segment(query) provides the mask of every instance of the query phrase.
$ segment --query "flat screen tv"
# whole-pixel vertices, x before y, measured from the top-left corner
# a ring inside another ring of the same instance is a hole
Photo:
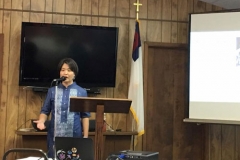
[[[59,78],[59,71],[57,71],[57,66],[60,60],[67,57],[74,59],[77,63],[79,68],[79,72],[75,80],[78,85],[88,88],[91,87],[115,87],[117,53],[118,41],[118,27],[112,27],[89,26],[77,25],[55,24],[42,23],[22,22],[21,37],[20,65],[19,80],[19,86],[51,87],[50,86],[53,79]]]

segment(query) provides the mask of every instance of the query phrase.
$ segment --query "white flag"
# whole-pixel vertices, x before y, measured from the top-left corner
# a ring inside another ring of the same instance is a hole
[[[136,25],[134,39],[132,55],[131,68],[130,83],[129,88],[128,99],[130,99],[132,100],[132,104],[130,109],[134,117],[135,122],[136,120],[137,125],[136,132],[137,130],[139,136],[143,135],[144,133],[144,109],[143,90],[143,71],[142,52],[140,36],[139,23],[140,22],[136,21]]]

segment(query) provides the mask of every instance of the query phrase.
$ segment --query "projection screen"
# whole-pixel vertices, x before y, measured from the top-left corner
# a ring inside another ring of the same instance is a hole
[[[189,119],[221,120],[234,121],[240,121],[240,17],[240,12],[219,12],[217,13],[210,13],[190,14],[189,33],[189,55],[190,53],[189,62]]]

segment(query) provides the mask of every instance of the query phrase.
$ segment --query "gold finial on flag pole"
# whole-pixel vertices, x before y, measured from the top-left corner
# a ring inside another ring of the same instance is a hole
[[[139,3],[139,0],[136,1],[138,2],[133,4],[137,7],[136,8],[137,20],[138,20],[139,7],[139,6],[143,6],[141,5],[143,4]]]

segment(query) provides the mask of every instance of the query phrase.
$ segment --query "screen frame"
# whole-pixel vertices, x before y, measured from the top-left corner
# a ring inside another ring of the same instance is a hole
[[[115,46],[114,60],[112,68],[115,72],[111,74],[111,76],[113,80],[109,83],[96,82],[92,83],[84,83],[77,81],[75,82],[79,85],[85,88],[98,87],[115,87],[116,83],[117,62],[118,42],[118,36],[119,28],[117,27],[112,27],[94,26],[80,25],[60,24],[45,23],[27,22],[22,22],[21,37],[20,56],[19,75],[19,86],[27,86],[46,87],[50,87],[51,85],[51,81],[45,81],[47,82],[39,81],[35,81],[31,82],[24,80],[23,69],[24,64],[24,60],[26,57],[24,44],[25,46],[25,41],[26,27],[30,26],[34,26],[41,27],[41,26],[50,28],[59,27],[63,29],[65,28],[70,29],[68,28],[79,29],[90,29],[109,31],[113,31],[114,29],[116,36],[114,40],[115,40]],[[78,67],[82,66],[78,64]],[[55,77],[53,78],[57,78],[59,77]]]

